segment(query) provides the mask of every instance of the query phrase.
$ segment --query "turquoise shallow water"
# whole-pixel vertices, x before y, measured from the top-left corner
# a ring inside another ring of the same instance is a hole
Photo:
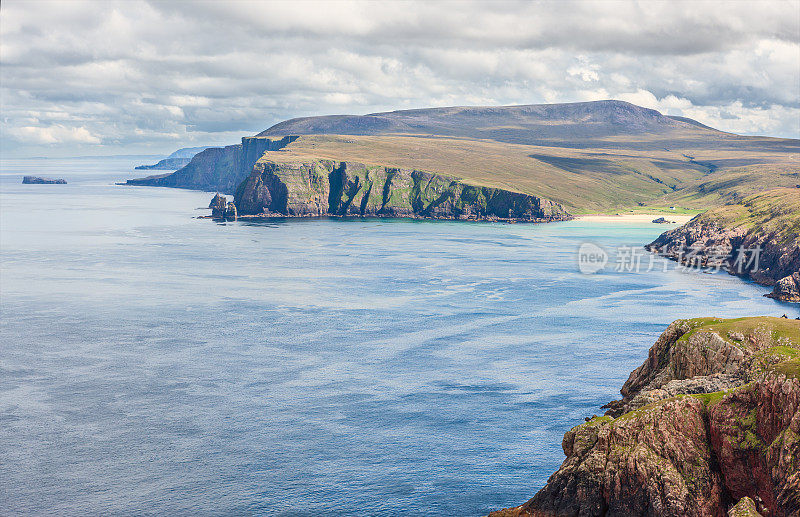
[[[308,220],[218,224],[196,218],[212,196],[190,191],[112,185],[134,175],[129,159],[3,160],[0,178],[0,507],[5,514],[75,514],[476,515],[526,501],[562,462],[561,436],[613,397],[668,322],[680,317],[792,314],[792,307],[762,297],[766,289],[723,274],[684,272],[656,261],[653,271],[615,273],[613,253],[607,270],[588,277],[577,272],[577,248],[587,240],[612,251],[620,246],[642,246],[666,228],[658,225],[607,225],[576,222],[530,225],[383,220]],[[20,185],[23,173],[65,177],[69,185]]]

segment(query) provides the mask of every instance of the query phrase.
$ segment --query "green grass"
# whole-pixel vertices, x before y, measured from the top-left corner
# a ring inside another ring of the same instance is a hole
[[[562,146],[515,144],[488,139],[401,134],[383,135],[304,135],[282,150],[266,153],[269,159],[279,161],[326,159],[419,170],[453,177],[471,185],[497,188],[539,196],[561,203],[572,213],[612,213],[616,211],[632,210],[637,213],[691,214],[741,198],[769,187],[793,187],[800,182],[800,161],[795,154],[779,149],[779,144],[792,141],[724,136],[710,138],[707,131],[687,129],[670,135],[668,141],[652,135],[643,135],[590,140],[579,146],[566,143]],[[720,164],[714,170],[702,164],[707,162]]]
[[[800,245],[800,188],[778,188],[750,196],[743,199],[738,203],[714,208],[704,213],[697,219],[698,223],[716,223],[727,228],[737,228],[741,227],[760,235],[774,234],[778,236],[777,241],[785,245]]]
[[[716,404],[723,398],[726,393],[725,391],[721,391],[717,392],[700,394],[692,394],[691,396],[699,400],[703,403],[704,407],[710,407]]]
[[[775,365],[771,368],[774,372],[785,375],[793,378],[800,379],[800,359],[792,359],[794,360],[785,361],[781,363]]]
[[[765,331],[769,333],[773,347],[782,347],[794,349],[800,349],[800,321],[791,319],[762,316],[764,317],[750,317],[731,319],[724,319],[709,317],[685,320],[694,328],[682,336],[677,342],[686,342],[691,335],[697,332],[716,332],[724,339],[731,341],[727,334],[738,331],[746,336],[755,332]],[[739,346],[747,346],[747,343],[735,343]]]

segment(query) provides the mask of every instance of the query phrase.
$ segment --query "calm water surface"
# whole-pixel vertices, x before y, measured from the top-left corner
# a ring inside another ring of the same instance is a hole
[[[114,186],[112,182],[135,176],[131,159],[3,160],[0,178],[0,310],[0,514],[475,515],[528,500],[562,462],[561,435],[610,400],[665,326],[677,317],[790,314],[792,307],[762,297],[766,289],[729,276],[663,270],[661,261],[650,273],[614,273],[615,257],[603,273],[585,277],[576,270],[576,249],[588,240],[611,250],[624,245],[641,246],[666,229],[658,225],[609,225],[574,222],[543,225],[518,225],[388,220],[309,220],[219,224],[199,218],[211,195],[171,189]],[[69,185],[20,185],[23,173],[65,177]]]

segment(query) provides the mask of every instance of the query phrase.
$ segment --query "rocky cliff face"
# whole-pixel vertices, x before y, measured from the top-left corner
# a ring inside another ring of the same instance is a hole
[[[235,203],[241,215],[273,215],[306,216],[336,215],[439,218],[454,219],[543,221],[563,220],[572,218],[561,205],[539,197],[492,188],[467,185],[455,178],[420,171],[327,160],[312,160],[300,163],[281,163],[265,157],[256,163],[252,173],[236,192]]]
[[[298,137],[288,136],[278,140],[259,137],[244,137],[241,144],[217,148],[209,148],[195,155],[187,165],[171,174],[157,175],[144,178],[127,180],[126,185],[155,186],[182,188],[197,190],[216,191],[232,195],[238,186],[247,178],[257,160],[267,151],[277,151],[293,141]]]
[[[798,290],[800,275],[796,276],[800,269],[800,189],[779,189],[747,198],[738,204],[721,207],[697,216],[684,226],[666,232],[653,242],[646,246],[647,249],[684,264],[720,268],[738,276],[749,278],[762,285],[773,286],[778,284],[770,296],[786,301],[800,302],[800,294]]]
[[[567,459],[542,490],[524,505],[492,513],[492,517],[517,516],[712,516],[735,515],[798,516],[800,511],[800,321],[764,317],[722,321],[714,318],[673,322],[651,349],[647,361],[633,372],[621,391],[624,399],[611,404],[606,416],[596,417],[566,433],[562,445]]]
[[[795,272],[783,278],[776,283],[772,293],[767,294],[766,296],[785,301],[800,303],[800,272]]]

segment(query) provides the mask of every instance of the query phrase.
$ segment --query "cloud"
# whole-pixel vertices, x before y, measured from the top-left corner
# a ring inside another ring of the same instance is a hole
[[[227,144],[291,117],[336,113],[363,113],[404,108],[472,104],[518,104],[619,98],[674,114],[688,116],[727,131],[800,137],[800,1],[675,3],[662,1],[530,2],[236,2],[85,1],[30,2],[4,1],[0,21],[0,94],[3,153],[42,154],[35,146],[45,144],[54,152],[83,152],[81,145],[122,152],[168,152],[173,145]]]
[[[97,144],[101,143],[101,139],[91,133],[85,127],[67,127],[60,125],[55,125],[46,127],[26,126],[11,129],[11,136],[21,142],[40,144],[70,144],[74,143],[91,144]]]

